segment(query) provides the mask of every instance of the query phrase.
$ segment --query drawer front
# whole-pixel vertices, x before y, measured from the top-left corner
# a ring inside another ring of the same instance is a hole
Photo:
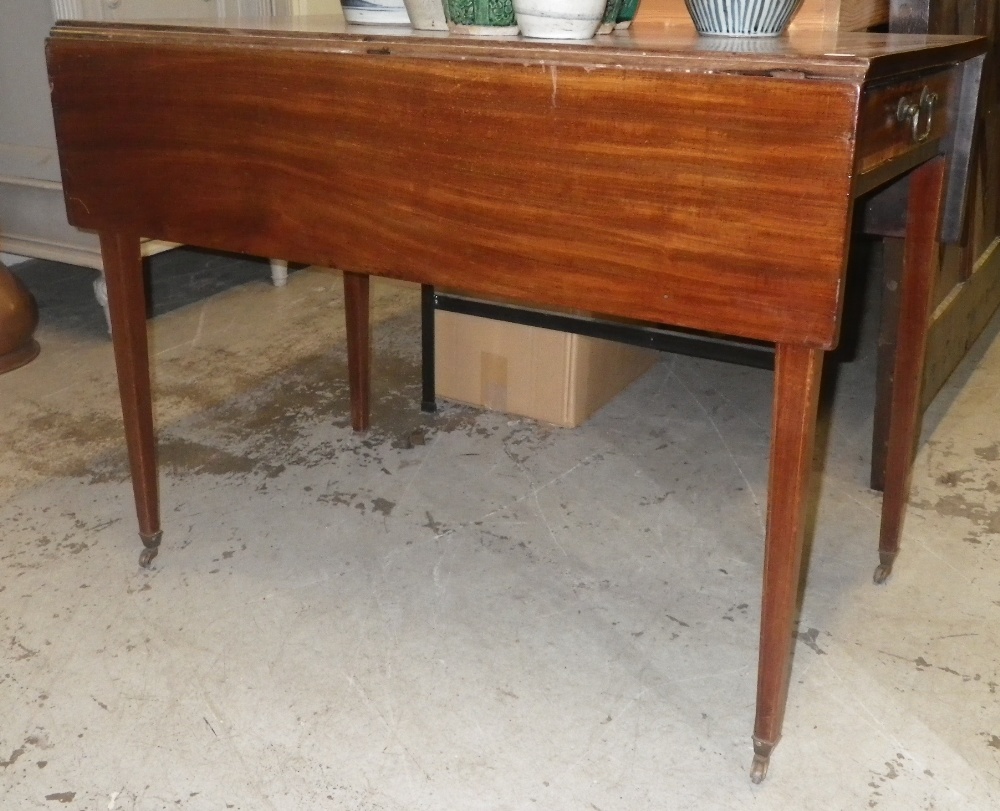
[[[865,172],[896,158],[926,143],[941,139],[949,132],[951,126],[952,106],[950,98],[956,83],[954,68],[886,85],[877,85],[867,88],[863,96],[859,137],[858,172]]]

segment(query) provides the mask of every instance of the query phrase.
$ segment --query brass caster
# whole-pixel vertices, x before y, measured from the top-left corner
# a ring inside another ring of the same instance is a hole
[[[880,585],[885,583],[891,574],[892,568],[892,563],[888,564],[879,564],[874,571],[873,580],[874,583]]]
[[[139,565],[143,568],[148,568],[157,554],[162,537],[162,529],[148,535],[140,532],[140,537],[145,548],[144,548],[139,557]]]
[[[895,552],[880,552],[880,563],[875,570],[873,577],[874,584],[884,584],[891,574],[896,554]]]
[[[759,784],[765,779],[768,769],[770,757],[776,742],[768,742],[753,736],[753,742],[754,756],[750,772],[750,777],[753,784]]]

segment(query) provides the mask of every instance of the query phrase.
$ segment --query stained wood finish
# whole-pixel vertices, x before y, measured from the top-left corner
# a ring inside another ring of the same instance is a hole
[[[770,459],[756,715],[753,738],[755,756],[750,778],[759,783],[765,778],[772,750],[780,738],[788,689],[808,499],[815,437],[818,397],[823,356],[822,351],[796,345],[780,344],[776,347],[774,404],[772,414],[772,446]]]
[[[940,260],[941,251],[937,236],[946,166],[944,160],[939,158],[920,167],[913,173],[909,183],[909,215],[903,259],[903,270],[900,280],[899,306],[891,401],[879,550],[880,562],[874,577],[877,583],[884,582],[889,575],[899,550],[903,517],[909,490],[910,469],[918,433],[921,408],[920,396],[935,272]]]
[[[873,417],[873,436],[870,475],[870,488],[877,491],[885,491],[886,462],[888,457],[888,441],[891,418],[891,400],[893,391],[896,338],[899,327],[899,310],[900,290],[903,273],[902,253],[905,246],[903,238],[884,240],[881,314],[876,361],[876,406]],[[905,212],[908,204],[908,183],[901,185],[904,192],[904,202],[901,207]]]
[[[368,275],[390,276],[511,301],[694,327],[778,344],[753,779],[761,780],[781,729],[786,698],[822,353],[837,343],[848,238],[855,196],[950,148],[948,132],[864,163],[871,150],[859,137],[863,92],[943,71],[982,53],[981,41],[852,35],[777,38],[752,53],[710,51],[717,43],[654,29],[595,42],[564,44],[360,34],[348,29],[292,31],[280,20],[250,28],[64,24],[56,27],[47,49],[67,208],[72,223],[102,232],[125,419],[140,527],[147,544],[160,538],[138,235],[342,268],[344,272],[354,427],[368,425]],[[935,239],[935,184],[915,179],[913,240]],[[925,273],[929,265],[913,259],[913,273]]]
[[[926,141],[932,142],[951,132],[954,111],[951,97],[961,90],[961,69],[956,68],[871,88],[863,97],[859,138],[862,147],[858,162],[860,172],[869,171],[913,149],[915,140],[912,126],[898,118],[897,111],[901,100],[918,104],[923,93],[933,93],[937,100],[925,113],[921,110],[916,123],[917,137],[924,136]]]
[[[370,334],[370,316],[369,275],[345,271],[343,277],[345,300],[345,310],[351,419],[353,429],[358,432],[367,431],[370,425],[371,357]]]
[[[835,342],[845,250],[842,213],[850,193],[850,162],[857,83],[819,82],[805,95],[798,81],[618,70],[403,58],[170,47],[74,45],[72,64],[64,64],[59,40],[51,50],[61,81],[56,102],[61,127],[74,130],[82,117],[105,124],[90,128],[89,143],[64,156],[75,167],[65,178],[70,220],[83,228],[128,218],[141,234],[159,232],[175,241],[397,277],[503,298],[538,300],[573,309],[599,297],[604,313],[712,331],[722,324],[736,336],[768,340],[773,335],[830,348]],[[106,73],[134,77],[92,93]],[[280,120],[296,139],[276,138],[266,123]],[[701,281],[704,262],[716,268],[711,287]],[[799,120],[816,121],[816,132],[803,137]],[[391,63],[392,72],[365,70],[373,62]],[[649,98],[671,98],[669,115]],[[117,189],[94,200],[93,188]],[[510,138],[512,125],[531,138]],[[569,211],[573,238],[563,238]],[[233,173],[232,155],[244,157]]]
[[[87,141],[61,146],[71,223],[97,229],[102,222],[129,220],[140,233],[162,233],[171,240],[445,285],[490,297],[537,300],[572,309],[599,297],[603,313],[714,331],[721,325],[735,336],[833,346],[837,339],[845,250],[842,216],[850,196],[854,117],[862,78],[887,66],[908,65],[919,51],[866,44],[860,57],[826,57],[825,51],[851,42],[819,38],[775,44],[773,52],[745,55],[689,50],[689,38],[648,38],[641,52],[634,43],[613,58],[595,46],[542,51],[528,42],[469,49],[468,40],[446,49],[440,40],[317,37],[306,42],[245,37],[222,50],[212,36],[166,31],[145,34],[119,25],[114,49],[95,39],[97,26],[78,26],[50,43],[51,70],[60,77],[53,104],[62,132],[87,130]],[[801,73],[830,75],[801,93]],[[566,211],[572,211],[573,240],[559,238]],[[269,122],[281,120],[296,139],[277,137]],[[769,82],[743,73],[778,70]],[[713,285],[703,284],[703,266],[713,266]],[[392,67],[392,72],[363,69],[377,63]],[[511,127],[531,137],[511,140]]]
[[[140,564],[147,567],[157,553],[161,538],[155,433],[153,423],[146,323],[146,294],[139,236],[135,232],[101,231],[100,237],[109,305],[115,360],[140,537],[145,547],[140,559]]]

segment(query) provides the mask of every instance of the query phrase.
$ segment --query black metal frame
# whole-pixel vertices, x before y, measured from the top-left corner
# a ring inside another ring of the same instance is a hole
[[[441,310],[548,329],[680,354],[765,369],[774,369],[774,346],[764,342],[744,341],[724,338],[708,333],[649,325],[627,324],[501,304],[436,292],[432,285],[421,285],[422,364],[422,411],[436,412],[434,313]]]

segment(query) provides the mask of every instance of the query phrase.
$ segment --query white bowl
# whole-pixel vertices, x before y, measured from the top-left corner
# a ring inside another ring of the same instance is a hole
[[[684,0],[698,32],[705,35],[740,37],[773,37],[783,33],[801,4],[802,0]]]
[[[513,0],[514,11],[522,34],[527,37],[551,39],[588,39],[594,36],[601,22],[608,0]]]
[[[410,21],[403,0],[341,0],[345,20],[352,24],[374,24],[409,25]]]

